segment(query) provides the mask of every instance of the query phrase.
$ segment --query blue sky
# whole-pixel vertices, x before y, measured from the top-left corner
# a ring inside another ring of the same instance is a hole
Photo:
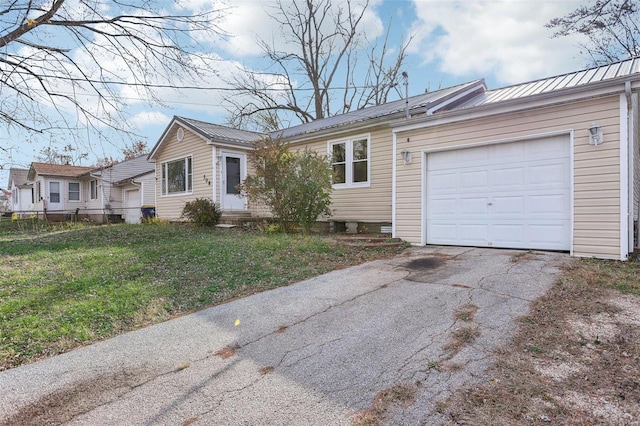
[[[392,22],[392,46],[399,46],[408,35],[413,35],[404,69],[409,75],[409,91],[412,95],[484,77],[490,89],[586,68],[586,60],[580,53],[580,38],[552,38],[550,30],[544,28],[545,23],[578,7],[583,2],[574,0],[462,0],[458,1],[432,0],[370,0],[368,12],[362,23],[362,31],[371,41],[383,35],[391,18]],[[228,14],[219,24],[229,37],[201,40],[203,47],[211,49],[211,66],[220,74],[201,84],[213,88],[225,87],[224,79],[240,67],[255,69],[262,64],[255,41],[256,37],[272,40],[277,44],[281,43],[281,31],[265,12],[272,0],[229,0]],[[149,147],[153,146],[173,116],[179,115],[222,124],[227,113],[221,103],[222,90],[184,90],[160,89],[156,94],[163,102],[162,106],[152,106],[131,88],[122,87],[120,93],[125,99],[124,113],[136,131],[144,137]],[[0,187],[6,187],[9,167],[28,167],[43,147],[52,144],[48,138],[26,140],[29,136],[3,126],[0,130],[0,146],[10,147],[8,152],[0,152],[5,170],[0,170]],[[83,165],[88,165],[105,156],[121,157],[120,151],[126,142],[116,135],[108,142],[100,142],[88,131],[85,144],[79,148],[90,155]],[[165,6],[197,11],[224,5],[218,0],[183,0],[178,7],[167,1]],[[177,78],[175,84],[185,84],[184,80]],[[54,143],[64,144],[66,140],[58,140]],[[346,0],[332,0],[336,4]]]

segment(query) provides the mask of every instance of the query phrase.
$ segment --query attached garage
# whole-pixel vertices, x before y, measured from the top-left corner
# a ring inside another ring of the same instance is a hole
[[[570,250],[571,244],[571,158],[569,134],[534,140],[527,140],[426,153],[426,210],[424,218],[427,244],[562,250]]]
[[[634,230],[640,199],[640,168],[633,168],[640,160],[640,94],[640,58],[615,64],[485,92],[450,110],[416,116],[392,124],[393,138],[393,160],[392,205],[393,235],[416,245],[427,244],[569,251],[574,256],[626,260],[637,245]]]

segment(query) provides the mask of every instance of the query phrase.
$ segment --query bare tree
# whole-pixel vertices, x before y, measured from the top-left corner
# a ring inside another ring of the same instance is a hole
[[[597,0],[588,5],[584,5],[562,17],[552,19],[544,26],[556,30],[554,37],[565,36],[572,34],[582,34],[588,37],[589,42],[582,45],[583,51],[593,65],[602,65],[640,55],[640,12],[636,0]]]
[[[361,23],[370,0],[365,0],[361,3],[351,0],[335,4],[330,0],[310,0],[287,2],[278,0],[275,10],[270,16],[278,25],[286,39],[287,50],[278,49],[275,45],[264,40],[257,41],[270,64],[268,69],[259,71],[242,69],[230,83],[239,92],[227,98],[230,125],[263,130],[274,130],[287,125],[304,123],[367,106],[383,103],[396,83],[396,78],[403,63],[410,40],[401,46],[391,64],[387,64],[391,50],[388,45],[389,31],[385,35],[384,42],[380,48],[376,43],[366,52],[367,40],[361,35]],[[363,81],[357,81],[356,77],[362,69],[367,70]]]
[[[154,103],[160,102],[155,93],[157,87],[171,87],[172,77],[178,76],[184,79],[196,79],[212,71],[207,55],[199,52],[198,37],[222,33],[215,24],[223,11],[219,10],[192,14],[182,13],[179,7],[174,15],[165,11],[166,3],[161,1],[143,0],[136,2],[115,0],[10,0],[0,4],[0,120],[10,129],[15,127],[36,134],[84,131],[83,137],[87,137],[87,129],[99,133],[106,128],[121,131],[130,130],[120,108],[126,101],[121,92],[125,88]]]

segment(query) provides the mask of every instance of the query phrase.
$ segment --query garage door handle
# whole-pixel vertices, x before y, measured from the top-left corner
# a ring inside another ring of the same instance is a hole
[[[492,206],[492,203],[490,202],[486,204],[489,206]]]

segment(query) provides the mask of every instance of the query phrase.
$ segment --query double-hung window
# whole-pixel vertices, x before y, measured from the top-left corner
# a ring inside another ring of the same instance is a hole
[[[78,182],[69,182],[68,185],[68,200],[71,201],[80,201],[80,183]]]
[[[161,164],[162,175],[161,190],[161,195],[166,195],[190,193],[192,192],[192,184],[193,180],[192,175],[192,157],[186,157],[180,159],[167,162]]]
[[[98,199],[98,181],[96,180],[91,180],[90,183],[90,198],[91,200],[95,200]]]
[[[331,161],[334,174],[333,187],[365,186],[369,186],[369,176],[370,142],[369,134],[348,139],[329,142],[329,153],[331,157]]]

